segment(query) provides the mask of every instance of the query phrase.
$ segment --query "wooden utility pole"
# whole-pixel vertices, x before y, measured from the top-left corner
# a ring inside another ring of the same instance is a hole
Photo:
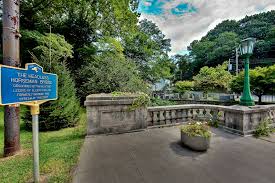
[[[3,15],[2,19],[3,23],[3,64],[6,65],[18,67],[20,66],[19,50],[20,46],[19,40],[20,36],[19,29],[19,6],[20,0],[3,0]],[[19,106],[15,105],[11,105],[9,106],[5,106],[4,113],[4,156],[9,156],[13,155],[20,150],[20,116],[19,118],[20,111]]]

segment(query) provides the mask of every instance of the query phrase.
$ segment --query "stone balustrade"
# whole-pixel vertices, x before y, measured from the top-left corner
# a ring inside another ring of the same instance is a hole
[[[271,125],[275,126],[275,105],[265,105],[249,107],[241,106],[237,105],[233,106],[225,106],[201,104],[178,105],[168,106],[149,107],[141,106],[138,108],[132,110],[131,107],[134,101],[138,97],[137,95],[123,96],[114,96],[110,94],[96,94],[87,96],[85,103],[87,110],[87,114],[88,128],[87,133],[90,135],[101,133],[118,133],[142,129],[147,128],[147,126],[155,126],[168,125],[183,124],[190,121],[207,121],[211,120],[217,122],[219,126],[230,132],[242,135],[250,135],[255,129],[260,122],[268,118],[272,121]]]
[[[183,105],[165,106],[151,107],[147,108],[147,126],[166,125],[171,125],[181,123],[185,123],[193,120],[198,121],[207,121],[212,120],[217,121],[219,125],[228,131],[242,135],[248,135],[252,133],[260,122],[267,118],[271,119],[272,123],[271,125],[275,125],[275,105],[258,106],[248,107],[236,105],[234,106],[221,106],[215,105],[193,104],[188,105]]]
[[[177,123],[182,123],[194,120],[203,121],[209,121],[210,119],[217,120],[221,124],[225,123],[224,122],[224,112],[227,108],[223,106],[211,105],[203,105],[192,104],[188,105],[178,105],[170,106],[150,107],[148,108],[147,119],[148,126],[162,125],[166,124]]]

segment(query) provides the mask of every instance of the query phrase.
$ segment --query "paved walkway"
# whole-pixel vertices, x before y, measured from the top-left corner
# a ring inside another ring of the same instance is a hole
[[[269,142],[275,143],[275,133],[272,134],[268,137],[259,137],[263,140],[265,140]],[[275,145],[275,144],[274,143],[274,145]]]
[[[211,147],[206,153],[194,152],[180,145],[179,141],[180,135],[178,127],[168,127],[170,128],[152,129],[139,132],[105,136],[106,135],[88,137],[85,141],[81,154],[80,162],[73,179],[73,183],[275,183],[275,144],[267,141],[248,137],[244,138],[229,134],[217,129],[213,129],[214,136],[211,142]]]

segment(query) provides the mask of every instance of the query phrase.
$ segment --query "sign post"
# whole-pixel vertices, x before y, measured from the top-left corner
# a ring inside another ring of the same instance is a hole
[[[0,105],[13,105],[20,104],[30,106],[32,118],[33,145],[33,177],[35,183],[39,182],[39,132],[39,120],[40,106],[41,104],[50,100],[56,100],[58,96],[57,93],[57,82],[58,78],[56,74],[48,73],[44,73],[42,67],[34,63],[26,64],[26,68],[24,69],[2,65],[0,65],[0,89]]]
[[[39,182],[39,149],[39,137],[38,135],[39,131],[38,114],[33,112],[37,107],[39,111],[39,105],[37,106],[33,105],[35,106],[31,106],[31,108],[35,108],[31,110],[32,112],[32,123],[33,141],[33,162],[34,172],[33,174],[34,178],[34,182]]]
[[[44,103],[42,100],[41,102],[23,103],[21,104],[25,105],[30,106],[32,118],[32,129],[33,135],[32,139],[33,139],[32,143],[33,151],[33,175],[34,181],[35,183],[39,182],[39,176],[40,178],[39,169],[39,118],[40,108],[40,104]]]

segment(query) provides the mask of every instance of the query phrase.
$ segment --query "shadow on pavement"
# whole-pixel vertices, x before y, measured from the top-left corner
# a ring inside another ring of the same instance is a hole
[[[196,158],[196,157],[205,153],[206,153],[206,151],[202,152],[197,152],[192,150],[188,147],[181,143],[181,141],[176,141],[178,142],[173,142],[170,144],[170,148],[172,149],[175,154],[182,156]]]

